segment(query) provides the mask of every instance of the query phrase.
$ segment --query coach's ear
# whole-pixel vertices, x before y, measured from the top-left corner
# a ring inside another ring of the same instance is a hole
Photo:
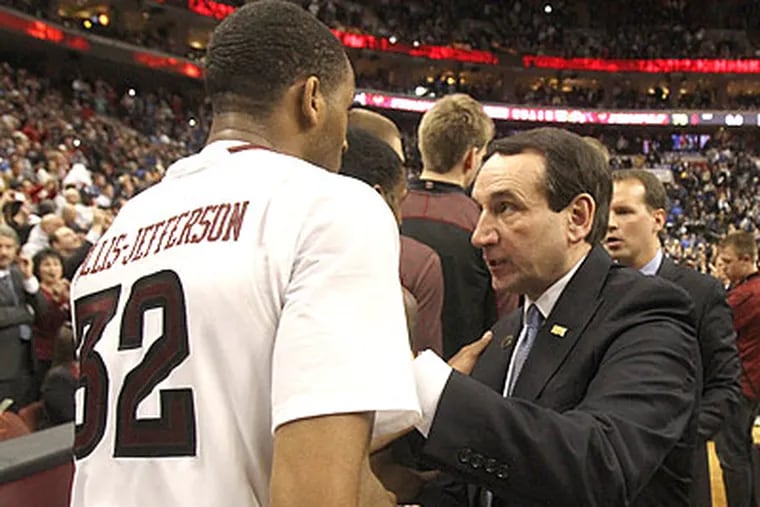
[[[308,128],[312,127],[318,124],[321,116],[325,109],[325,101],[322,92],[320,80],[317,76],[309,76],[304,82],[301,88],[300,100],[302,121],[304,126]]]

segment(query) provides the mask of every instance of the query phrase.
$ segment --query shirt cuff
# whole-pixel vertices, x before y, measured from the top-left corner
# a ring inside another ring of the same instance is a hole
[[[25,279],[23,281],[23,286],[25,291],[30,294],[36,294],[39,290],[39,283],[36,277],[32,276],[31,278]]]
[[[416,357],[413,363],[413,370],[417,387],[417,392],[422,411],[422,420],[415,426],[426,438],[430,431],[440,398],[453,369],[431,350],[426,350]]]

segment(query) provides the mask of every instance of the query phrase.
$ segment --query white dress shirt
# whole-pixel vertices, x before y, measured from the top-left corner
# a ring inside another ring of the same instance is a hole
[[[413,364],[418,396],[422,410],[422,420],[415,426],[423,435],[427,437],[433,422],[439,401],[452,370],[450,366],[431,350],[426,350],[415,359]],[[536,304],[544,319],[548,318],[562,293],[587,256],[583,256],[572,268],[545,291],[537,300],[533,301],[527,296],[523,308],[523,322],[530,304]],[[513,353],[508,372],[512,372]],[[504,391],[509,384],[509,378],[506,378]],[[523,339],[524,329],[519,339]]]
[[[25,291],[29,294],[36,294],[39,289],[39,283],[36,277],[33,276],[28,279],[23,279],[23,287]],[[4,279],[4,278],[10,274],[9,269],[0,269],[0,280]]]
[[[654,257],[646,264],[639,269],[641,273],[648,276],[652,276],[656,275],[661,265],[663,258],[663,253],[661,249],[658,249]]]

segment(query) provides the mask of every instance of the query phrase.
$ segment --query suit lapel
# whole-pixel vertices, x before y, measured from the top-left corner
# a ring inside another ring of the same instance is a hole
[[[676,281],[679,277],[679,272],[678,267],[671,259],[667,257],[663,257],[660,267],[657,272],[657,275],[661,277],[670,281]]]
[[[513,389],[513,396],[530,400],[536,399],[545,386],[562,364],[580,337],[585,327],[596,312],[602,301],[598,296],[603,286],[612,263],[611,259],[601,247],[597,246],[592,249],[583,263],[563,291],[552,311],[547,317],[539,330],[532,348]]]
[[[498,321],[492,328],[494,335],[493,339],[476,364],[472,374],[473,378],[487,385],[499,393],[503,392],[505,381],[510,359],[521,329],[522,308],[519,308]]]

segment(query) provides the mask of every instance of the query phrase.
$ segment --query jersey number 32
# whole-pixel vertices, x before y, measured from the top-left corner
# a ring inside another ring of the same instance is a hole
[[[123,351],[142,348],[144,321],[146,311],[159,309],[162,313],[162,334],[150,347],[139,364],[126,374],[118,395],[115,408],[114,456],[136,458],[190,456],[196,456],[196,424],[192,389],[186,388],[160,390],[160,418],[138,418],[138,405],[179,365],[189,356],[189,346],[184,291],[176,272],[165,270],[143,277],[134,283],[121,316],[118,350]],[[108,324],[116,315],[122,288],[118,285],[78,299],[75,304],[76,335],[81,340],[80,361],[80,388],[84,388],[84,421],[76,427],[75,454],[80,459],[87,456],[97,447],[104,435],[109,417],[109,379],[109,374],[102,358],[95,348]]]

